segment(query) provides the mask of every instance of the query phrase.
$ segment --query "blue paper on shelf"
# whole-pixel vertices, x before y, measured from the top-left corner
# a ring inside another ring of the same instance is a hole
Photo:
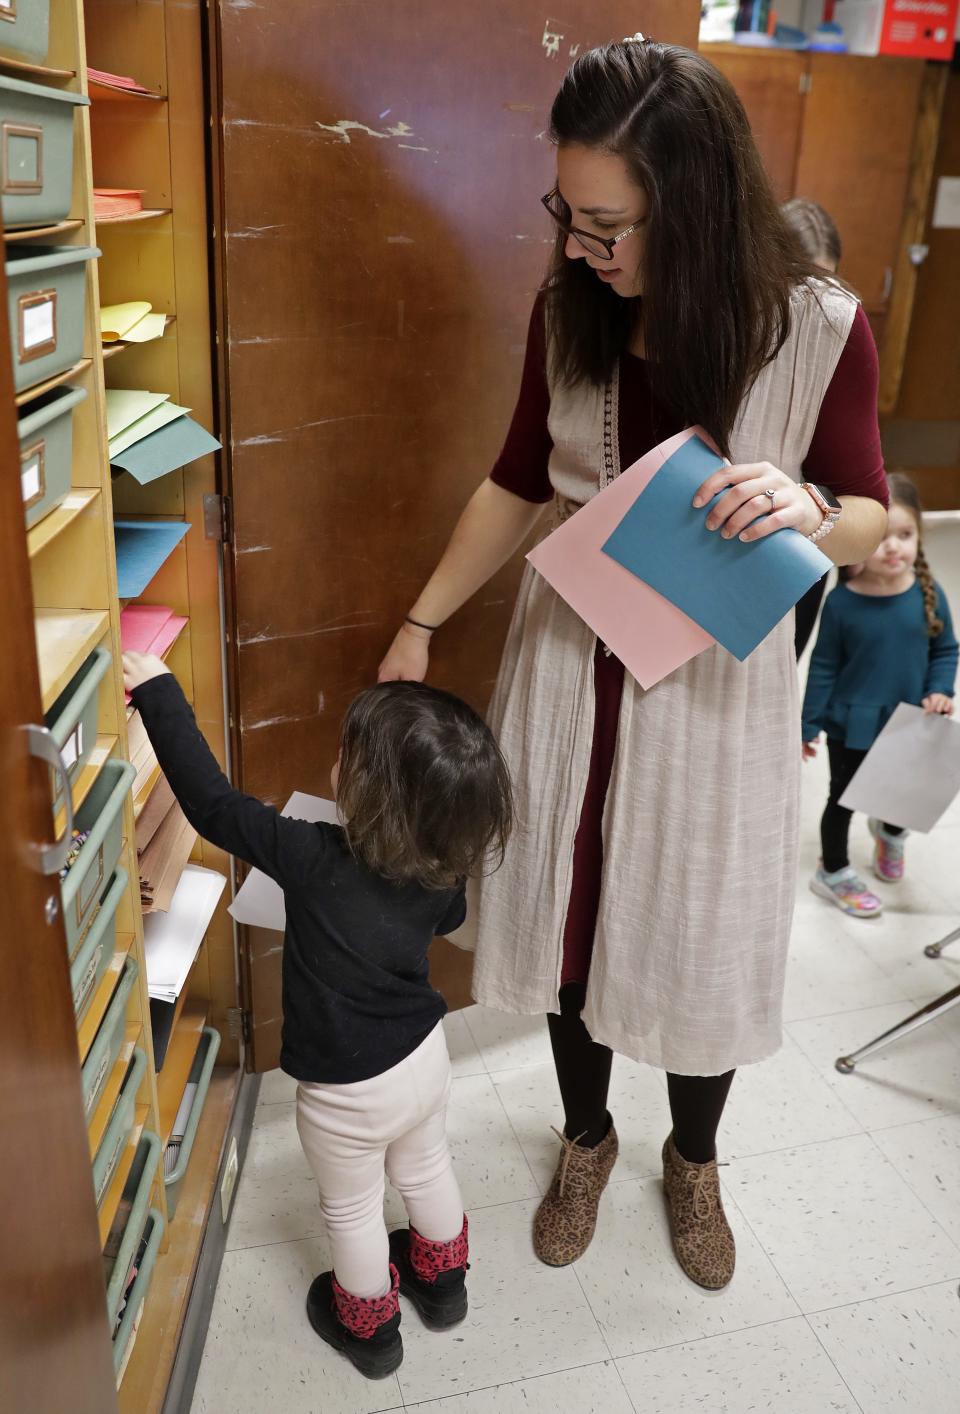
[[[128,472],[141,484],[146,484],[220,448],[220,443],[198,423],[184,414],[131,445],[110,459],[112,465]]]
[[[656,473],[603,546],[603,551],[679,608],[741,661],[757,647],[811,586],[827,572],[831,562],[812,542],[795,530],[785,529],[756,541],[727,540],[705,528],[708,507],[694,508],[691,501],[698,487],[725,463],[699,437],[693,437],[675,452]]]
[[[192,526],[184,521],[138,521],[116,520],[114,524],[119,598],[128,599],[137,597],[144,592],[163,564]]]

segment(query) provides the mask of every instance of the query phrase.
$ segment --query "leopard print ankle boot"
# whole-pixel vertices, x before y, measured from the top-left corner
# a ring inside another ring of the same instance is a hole
[[[726,1286],[733,1277],[735,1265],[735,1242],[723,1210],[716,1160],[700,1165],[688,1162],[678,1153],[671,1134],[666,1141],[663,1150],[663,1179],[674,1251],[683,1270],[697,1285],[715,1291]]]
[[[534,1249],[540,1260],[548,1265],[560,1267],[576,1261],[588,1248],[595,1230],[599,1201],[618,1155],[618,1139],[612,1120],[607,1135],[596,1148],[585,1148],[554,1129],[563,1146],[560,1160],[551,1185],[537,1212],[534,1223]]]

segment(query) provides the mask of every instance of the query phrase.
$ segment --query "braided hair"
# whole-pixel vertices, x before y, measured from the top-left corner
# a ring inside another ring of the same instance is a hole
[[[922,590],[927,626],[928,637],[936,637],[943,631],[944,623],[937,613],[937,591],[924,551],[922,537],[922,505],[916,487],[904,473],[894,472],[888,476],[892,504],[900,504],[912,514],[917,524],[918,544],[917,554],[914,568]]]

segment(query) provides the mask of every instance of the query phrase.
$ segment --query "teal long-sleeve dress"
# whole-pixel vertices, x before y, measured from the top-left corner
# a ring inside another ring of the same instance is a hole
[[[842,582],[827,597],[811,662],[802,713],[802,737],[808,743],[821,732],[853,749],[868,750],[900,702],[918,705],[933,692],[953,696],[958,662],[958,645],[945,595],[937,584],[937,614],[945,626],[935,638],[927,636],[922,587],[916,581],[912,587],[891,597],[859,594]]]

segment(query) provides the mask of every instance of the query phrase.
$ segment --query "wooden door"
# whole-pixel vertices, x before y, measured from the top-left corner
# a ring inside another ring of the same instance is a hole
[[[807,56],[800,52],[744,49],[733,45],[704,45],[704,54],[732,83],[746,110],[755,140],[778,201],[782,202],[793,196],[803,108]]]
[[[231,608],[234,627],[235,768],[244,788],[281,804],[294,788],[325,794],[344,706],[374,678],[379,660],[442,550],[461,507],[490,468],[505,434],[517,389],[529,314],[552,237],[538,198],[552,182],[553,155],[544,137],[550,103],[572,55],[639,22],[656,37],[695,46],[700,7],[692,0],[650,0],[632,20],[616,0],[570,0],[556,21],[529,0],[450,5],[446,0],[374,0],[360,8],[319,0],[290,0],[282,6],[220,6],[216,44],[219,86],[221,351],[228,398],[225,426],[233,517]],[[520,568],[514,562],[437,636],[431,678],[484,708],[492,687]],[[245,939],[254,1068],[275,1065],[279,1032],[279,952],[275,933]],[[434,972],[454,1001],[466,999],[469,958],[445,953]]]
[[[796,174],[796,194],[818,201],[834,217],[843,242],[842,275],[859,293],[879,339],[889,299],[900,238],[924,65],[909,59],[814,54],[809,56],[810,74]]]
[[[28,755],[24,725],[43,723],[34,637],[32,598],[18,474],[19,460],[7,321],[6,277],[0,264],[0,511],[0,598],[5,606],[3,651],[0,655],[0,876],[3,880],[3,938],[0,950],[0,1118],[4,1139],[4,1160],[0,1167],[0,1404],[5,1414],[68,1410],[73,1414],[109,1414],[116,1404],[101,1255],[82,1102],[76,1031],[60,912],[45,916],[49,901],[59,902],[58,880],[38,873],[34,849],[52,836],[48,767]]]

